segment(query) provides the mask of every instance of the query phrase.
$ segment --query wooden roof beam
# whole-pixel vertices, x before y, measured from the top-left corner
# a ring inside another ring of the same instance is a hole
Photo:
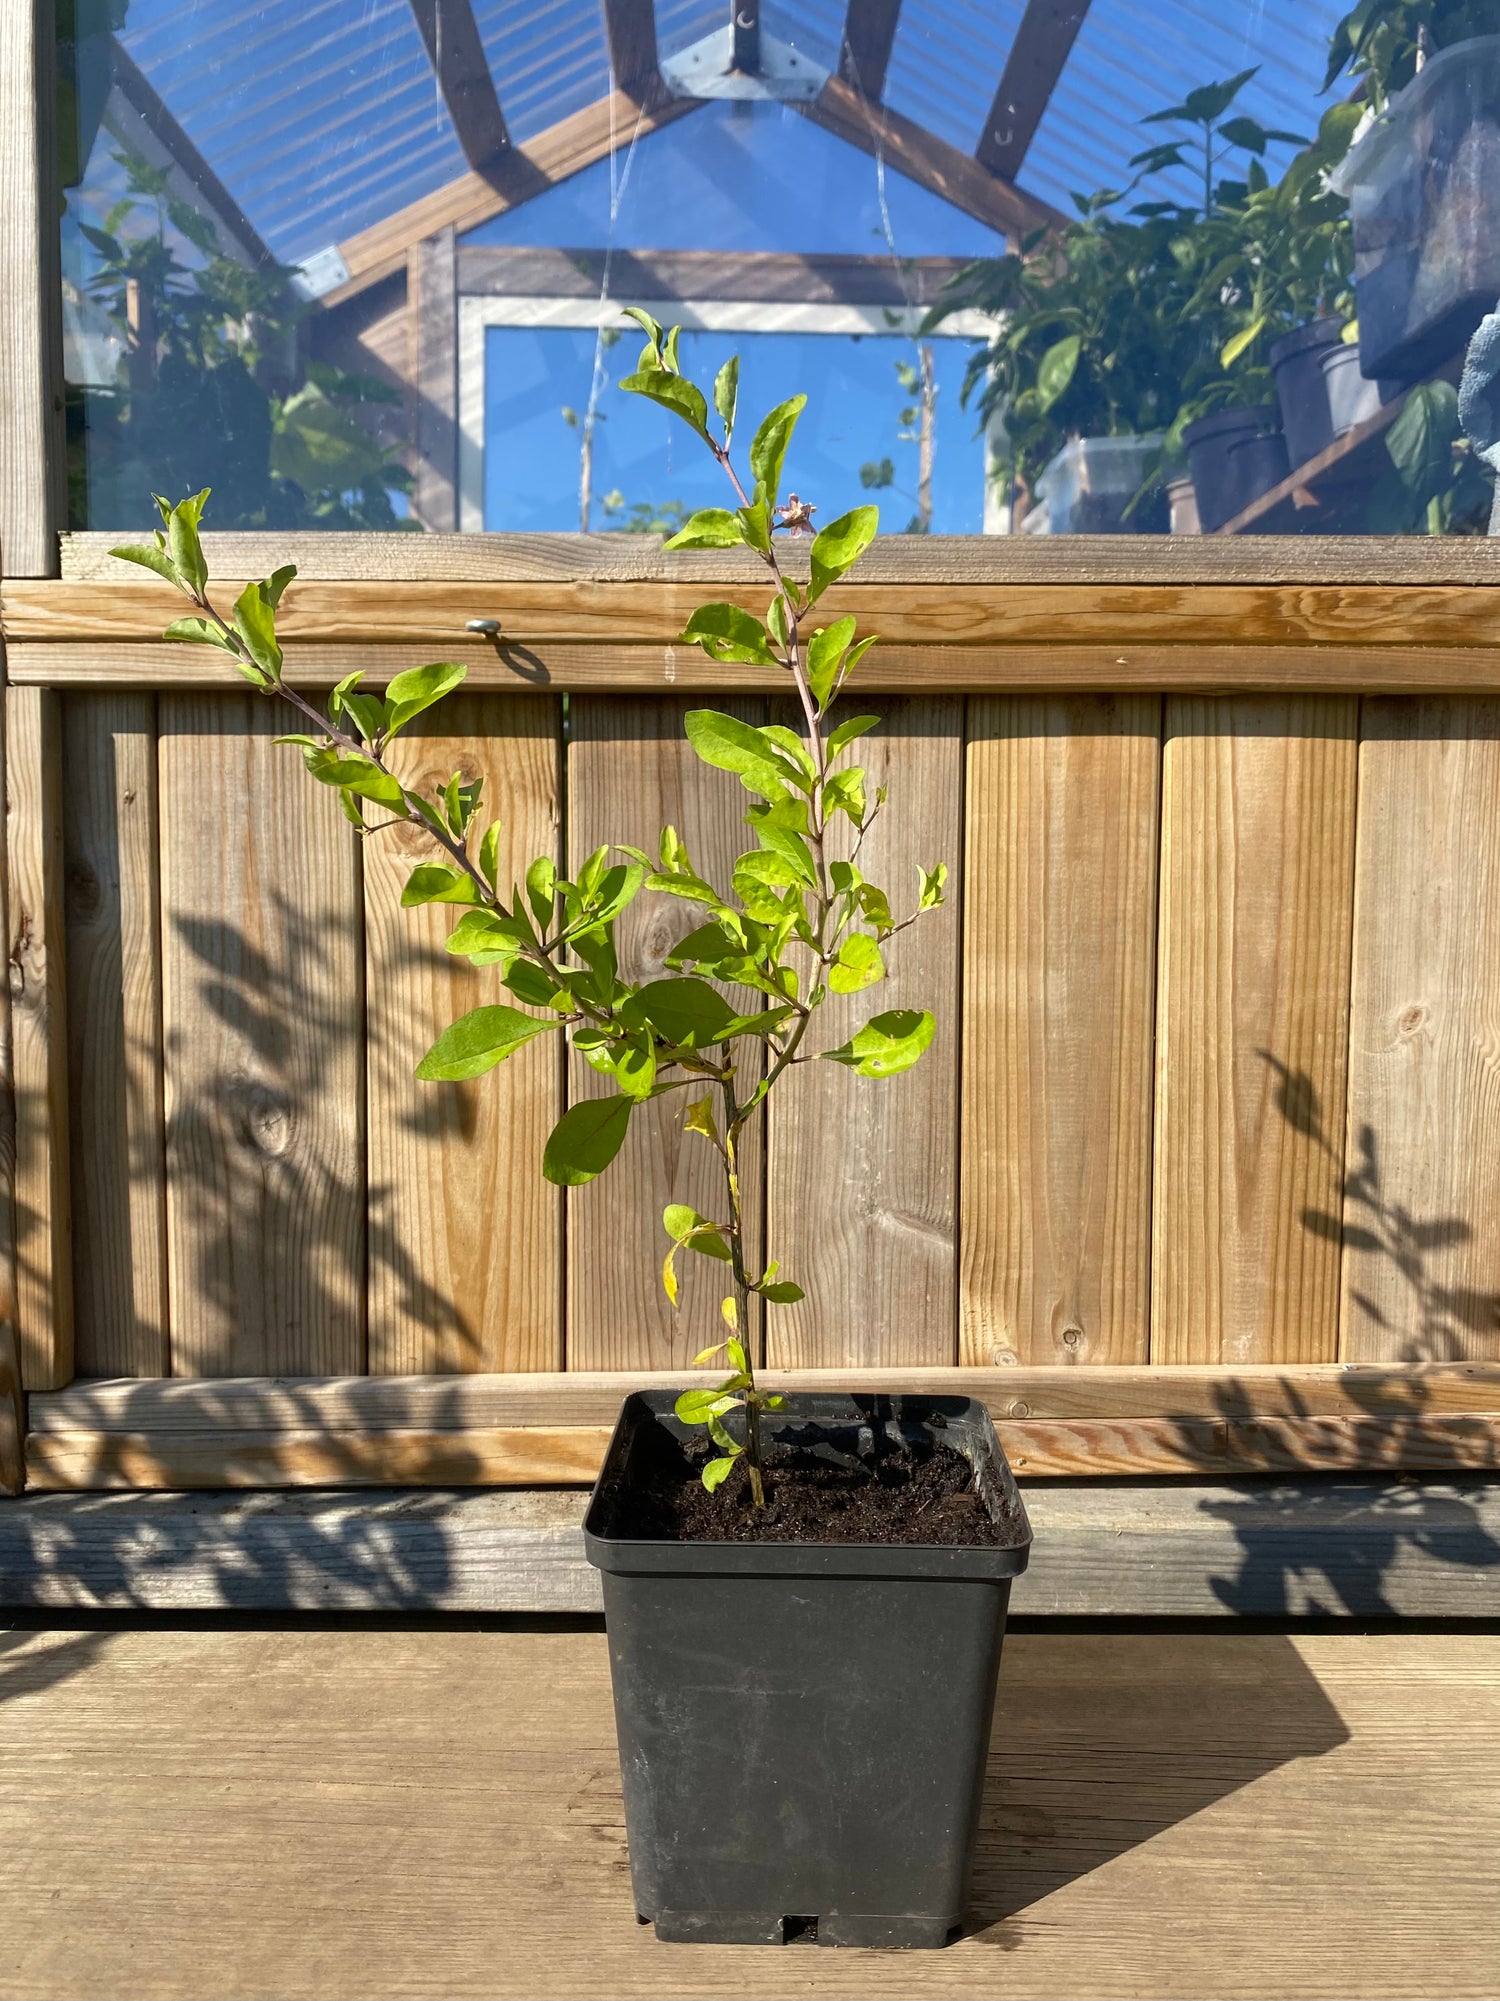
[[[887,107],[875,105],[840,76],[831,76],[816,100],[795,106],[801,113],[840,138],[876,157],[1011,240],[1039,227],[1059,227],[1066,220],[1057,209],[1019,189],[965,153]]]
[[[603,0],[612,79],[616,90],[644,106],[662,102],[666,92],[661,75],[655,24],[654,0]]]
[[[849,0],[843,33],[838,75],[872,104],[883,100],[887,72],[898,24],[901,0]]]
[[[1017,176],[1088,11],[1089,0],[1029,0],[974,154],[979,163],[992,173],[1013,181]]]
[[[405,268],[409,251],[415,244],[449,226],[461,234],[541,193],[643,136],[701,108],[696,100],[666,99],[651,105],[635,103],[620,89],[499,156],[505,171],[471,172],[423,196],[336,246],[351,276],[322,299],[325,308],[337,307]]]
[[[471,168],[480,173],[510,149],[510,139],[470,0],[410,0],[410,5],[460,145]]]

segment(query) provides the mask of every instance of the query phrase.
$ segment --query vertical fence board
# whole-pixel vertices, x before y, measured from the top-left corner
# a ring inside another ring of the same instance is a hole
[[[168,1374],[157,818],[156,698],[148,692],[71,697],[65,705],[63,802],[68,974],[72,1208],[77,1372],[89,1376],[156,1376]]]
[[[1250,698],[1228,701],[1172,699],[1167,706],[1163,790],[1153,1246],[1152,1360],[1167,1363],[1321,1362],[1336,1359],[1338,1339],[1338,1242],[1315,1218],[1336,1212],[1342,1166],[1355,804],[1357,704],[1350,698]]]
[[[16,1128],[15,1207],[17,1331],[25,1388],[41,1390],[62,1387],[72,1378],[74,1345],[68,1128],[60,700],[52,690],[11,687],[7,692],[7,834],[12,1051]]]
[[[680,1307],[675,1313],[662,1291],[658,1275],[667,1243],[660,1216],[667,1202],[688,1203],[717,1218],[724,1210],[722,1169],[708,1140],[680,1129],[685,1092],[638,1108],[619,1158],[597,1182],[567,1191],[567,1362],[573,1370],[677,1367],[720,1334],[717,1305],[726,1292],[724,1267],[691,1254],[679,1259]],[[569,758],[568,841],[572,868],[605,841],[625,841],[654,853],[660,828],[669,822],[681,832],[697,869],[726,888],[735,857],[754,843],[742,820],[748,798],[733,776],[703,766],[684,739],[682,718],[693,704],[675,699],[573,698]],[[702,920],[702,907],[644,891],[616,926],[617,951],[624,976],[635,980],[661,975],[669,948]],[[752,1153],[741,1182],[751,1256],[761,1256],[764,1208],[762,1162]],[[569,1098],[601,1095],[610,1085],[570,1052]],[[763,722],[766,706],[755,700],[715,704],[746,721]]]
[[[12,1059],[12,1019],[10,979],[0,989],[0,1491],[18,1493],[24,1485],[25,1406],[16,1318],[15,1098]],[[0,810],[0,935],[10,944],[9,832],[6,814]],[[0,775],[6,771],[6,700],[0,691]]]
[[[1490,699],[1367,700],[1362,727],[1343,1267],[1342,1355],[1349,1360],[1496,1359],[1500,1354],[1500,1255],[1494,1223],[1500,1203],[1500,704]]]
[[[766,1358],[773,1367],[945,1365],[956,1359],[957,1114],[959,938],[963,907],[963,701],[959,697],[877,702],[883,727],[857,744],[871,790],[885,784],[891,797],[859,856],[866,876],[886,889],[898,920],[915,904],[919,865],[950,864],[949,907],[927,916],[889,948],[889,978],[857,996],[832,997],[810,1032],[814,1048],[840,1043],[868,1016],[895,1008],[928,1007],[938,1019],[933,1044],[914,1070],[886,1080],[865,1079],[838,1065],[815,1063],[796,1068],[778,1087],[769,1123],[768,1247],[808,1296],[799,1305],[769,1309]]]
[[[969,709],[963,1090],[963,1290],[961,1359],[968,1363],[1142,1363],[1148,1358],[1151,1102],[1161,705],[1154,695],[1040,700],[971,698]]]
[[[400,895],[410,866],[436,852],[414,829],[394,828],[365,844],[369,1078],[369,1363],[371,1374],[554,1369],[562,1367],[562,1193],[540,1177],[541,1149],[562,1107],[562,1046],[558,1036],[531,1043],[495,1070],[470,1083],[418,1083],[412,1070],[439,1029],[476,1006],[509,1000],[496,967],[477,969],[445,952],[444,941],[460,913],[452,904],[401,909]],[[537,855],[559,853],[559,708],[546,696],[481,695],[449,699],[428,728],[415,727],[403,737],[397,764],[407,782],[441,787],[456,770],[484,785],[481,825],[501,819],[500,880],[508,889]]]
[[[163,977],[172,1366],[179,1375],[356,1374],[364,1372],[365,1229],[363,959],[357,838],[340,815],[333,793],[311,782],[295,750],[270,742],[283,721],[260,696],[249,695],[162,696],[159,711]]]

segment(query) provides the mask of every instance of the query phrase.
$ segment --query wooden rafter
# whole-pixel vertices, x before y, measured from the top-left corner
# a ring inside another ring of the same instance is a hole
[[[968,155],[887,107],[872,104],[840,76],[831,76],[816,100],[796,106],[803,114],[848,143],[880,158],[915,182],[1010,238],[1038,228],[1059,226],[1065,219],[1050,205],[1023,192]]]
[[[659,60],[653,0],[603,0],[612,76],[615,88],[641,104],[656,104],[664,95]]]
[[[251,264],[267,268],[278,261],[234,198],[199,151],[139,66],[116,38],[111,45],[112,82],[122,98],[139,119],[150,136],[191,185],[196,200],[235,241]]]
[[[873,104],[883,99],[887,71],[897,29],[901,0],[850,0],[845,20],[838,73],[843,80]]]
[[[663,100],[650,105],[638,103],[621,89],[554,125],[523,145],[510,147],[501,157],[506,174],[471,172],[427,194],[337,246],[351,277],[324,298],[324,306],[335,307],[406,267],[408,252],[418,243],[449,225],[461,234],[531,198],[655,130],[700,108],[695,100]]]
[[[409,0],[458,140],[470,167],[481,172],[508,149],[510,141],[484,47],[469,0]]]
[[[1014,180],[1019,171],[1086,15],[1090,0],[1029,0],[976,149],[976,160],[992,173]]]

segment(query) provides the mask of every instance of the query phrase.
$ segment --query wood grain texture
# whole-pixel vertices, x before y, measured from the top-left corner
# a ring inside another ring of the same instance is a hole
[[[562,1108],[563,1050],[558,1036],[529,1044],[496,1070],[470,1083],[421,1083],[413,1067],[439,1030],[475,1006],[508,1000],[496,967],[477,969],[443,950],[457,913],[452,906],[399,907],[409,867],[435,852],[414,830],[397,826],[367,842],[364,851],[369,1119],[369,1368],[373,1374],[557,1368],[562,1362],[562,1198],[540,1175],[541,1149]],[[558,856],[560,720],[555,702],[544,696],[461,696],[448,699],[429,728],[410,727],[397,766],[407,783],[439,790],[458,769],[467,783],[484,782],[482,825],[501,820],[500,879],[508,887],[539,854]]]
[[[887,535],[861,558],[857,577],[864,582],[1098,583],[1239,585],[1373,584],[1476,585],[1500,583],[1500,547],[1482,537],[1300,537],[1234,538],[1138,536],[1070,537]],[[758,577],[761,561],[750,552],[665,552],[660,537],[567,533],[454,534],[413,539],[408,533],[217,531],[210,528],[202,538],[213,575],[266,575],[280,562],[294,561],[305,580],[459,581],[642,580],[685,578],[710,582]],[[61,576],[69,582],[110,581],[126,574],[111,553],[119,532],[77,530],[61,537]],[[782,549],[782,567],[802,580],[807,544]]]
[[[165,1150],[163,1113],[156,704],[150,693],[74,696],[64,706],[63,804],[68,980],[68,1055],[76,1368],[86,1376],[160,1376],[168,1373]]]
[[[180,1426],[170,1432],[65,1430],[55,1422],[31,1430],[26,1441],[26,1485],[35,1491],[200,1490],[251,1487],[428,1487],[581,1485],[598,1477],[613,1426],[475,1426],[459,1429],[235,1430],[221,1423],[195,1431]],[[997,1435],[1014,1473],[1023,1480],[1240,1476],[1258,1474],[1493,1471],[1500,1466],[1500,1414],[1423,1414],[1417,1417],[1103,1418],[997,1420]]]
[[[1145,1362],[1149,1351],[1150,1165],[1161,704],[1151,696],[1050,701],[970,701],[968,722],[967,845],[964,947],[961,1358],[969,1363]]]
[[[57,534],[66,520],[62,384],[61,278],[57,219],[60,209],[53,110],[56,99],[55,28],[52,0],[9,0],[0,11],[0,271],[7,308],[0,317],[0,568],[7,577],[53,575],[57,567]]]
[[[1417,649],[1427,646],[1494,651],[1500,644],[1492,591],[1480,585],[1096,583],[877,581],[872,578],[835,584],[821,602],[828,617],[851,613],[893,645],[931,646],[1304,647]],[[558,641],[673,645],[719,566],[658,581],[569,579],[488,581],[328,581],[300,578],[288,588],[278,618],[279,633],[289,641],[456,642],[480,651],[465,634],[468,619],[496,617],[511,646]],[[162,580],[96,582],[20,579],[5,583],[1,602],[7,639],[155,641],[180,608],[179,596]],[[760,612],[764,591],[743,571],[723,580],[724,595]],[[228,604],[239,585],[215,583],[215,595]],[[697,649],[676,648],[685,661]]]
[[[308,2001],[370,1987],[392,2001],[782,2001],[790,1991],[811,2001],[1053,2001],[1149,1994],[1159,2001],[1277,2001],[1355,1993],[1371,2001],[1492,1996],[1500,1933],[1500,1643],[1489,1633],[1015,1630],[1007,1636],[966,1936],[942,1953],[750,1952],[660,1944],[635,1919],[629,1884],[606,1640],[603,1631],[419,1622],[386,1627],[215,1621],[6,1634],[7,1756],[0,1788],[0,1884],[8,1914],[4,2001],[196,2001],[209,1968],[232,1967],[240,1991]],[[35,1886],[68,1882],[69,1923]],[[360,1896],[329,1897],[330,1882],[363,1885]]]
[[[159,715],[164,1019],[171,1356],[174,1372],[186,1375],[362,1371],[365,1363],[364,981],[357,840],[329,792],[311,783],[295,750],[271,743],[282,719],[254,694],[213,698],[163,697]]]
[[[24,1485],[25,1408],[19,1350],[13,1317],[0,1318],[0,1493],[11,1495],[19,1493]]]
[[[1500,706],[1492,702],[1370,702],[1362,724],[1348,1119],[1348,1177],[1343,1205],[1342,1354],[1373,1360],[1500,1356],[1500,1261],[1493,1220],[1500,1193],[1500,891]]]
[[[1063,695],[1086,692],[1462,693],[1500,691],[1500,655],[1478,647],[1114,645],[881,645],[861,664],[861,684],[867,693],[960,692]],[[551,640],[489,646],[453,631],[441,644],[469,663],[471,686],[515,690],[542,687],[556,693],[729,692],[749,695],[785,693],[784,670],[712,662],[696,650],[668,644]],[[8,650],[13,685],[224,689],[228,671],[210,649],[139,640],[116,643],[62,639],[11,641]],[[287,677],[300,689],[328,688],[357,666],[379,680],[430,660],[438,642],[290,641],[286,647]]]
[[[778,1368],[947,1363],[956,1359],[958,1187],[959,938],[963,905],[963,704],[953,697],[881,703],[882,727],[857,743],[870,797],[883,785],[891,797],[859,855],[863,874],[885,889],[898,919],[914,909],[920,868],[947,861],[949,903],[891,944],[886,980],[854,997],[832,997],[811,1032],[813,1048],[836,1046],[872,1015],[896,1008],[929,1008],[938,1020],[934,1042],[915,1069],[886,1081],[863,1078],[837,1064],[796,1067],[778,1085],[768,1111],[768,1251],[806,1292],[805,1301],[768,1312],[767,1357]],[[864,701],[852,698],[834,713],[859,713]]]
[[[1335,1209],[1342,1168],[1341,1127],[1345,1096],[1357,742],[1354,702],[1299,700],[1167,705],[1163,785],[1153,1223],[1152,1358],[1170,1362],[1325,1361],[1338,1354],[1338,1247],[1335,1233],[1308,1226],[1308,1214]]]
[[[687,1093],[676,1093],[635,1110],[621,1155],[598,1181],[568,1191],[566,1356],[570,1369],[678,1367],[718,1337],[726,1267],[690,1254],[679,1259],[680,1305],[673,1310],[658,1276],[668,1244],[660,1218],[667,1202],[686,1203],[717,1219],[725,1212],[723,1169],[709,1141],[680,1127]],[[568,843],[573,869],[603,842],[627,842],[654,854],[662,827],[676,826],[700,872],[721,887],[727,884],[735,857],[754,843],[742,819],[748,799],[732,777],[701,764],[682,733],[687,705],[680,701],[587,699],[572,702],[568,767]],[[666,952],[701,921],[701,906],[644,891],[615,927],[621,975],[634,981],[663,975]],[[741,1188],[749,1258],[763,1256],[764,1178],[759,1129],[751,1129]],[[569,1052],[569,1100],[602,1095],[614,1087]],[[763,703],[726,705],[745,722],[766,720]],[[759,1324],[747,1330],[758,1344]]]
[[[61,702],[57,695],[46,690],[10,688],[6,696],[6,785],[10,1013],[15,1129],[14,1203],[16,1274],[16,1331],[26,1389],[60,1388],[73,1374],[74,1339],[65,950]]]
[[[304,1489],[207,1493],[55,1492],[0,1510],[0,1596],[7,1607],[184,1611],[522,1614],[601,1613],[600,1575],[585,1554],[581,1523],[588,1496],[577,1489],[365,1490],[352,1494]],[[1500,1557],[1500,1485],[1482,1475],[1422,1480],[1325,1478],[1263,1482],[1030,1483],[1025,1500],[1038,1548],[1046,1554],[1012,1585],[1011,1617],[1244,1619],[1313,1613],[1343,1619],[1487,1619],[1494,1607],[1494,1566],[1474,1556]]]
[[[1237,1422],[1321,1417],[1390,1420],[1500,1413],[1500,1363],[1214,1367],[1097,1365],[990,1368],[870,1368],[763,1372],[770,1390],[978,1398],[999,1421],[1205,1419]],[[684,1370],[403,1376],[84,1381],[30,1400],[33,1431],[193,1434],[223,1429],[238,1433],[453,1432],[538,1426],[599,1426],[613,1423],[625,1395],[682,1383]]]

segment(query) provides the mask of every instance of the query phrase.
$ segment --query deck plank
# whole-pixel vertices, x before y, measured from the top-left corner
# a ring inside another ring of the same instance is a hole
[[[1490,1634],[1012,1633],[981,1825],[970,1935],[945,1953],[904,1954],[663,1946],[633,1921],[602,1631],[397,1628],[49,1631],[1,1635],[0,1892],[7,1914],[0,1977],[2,2001],[215,1997],[527,1997],[988,1997],[1368,1997],[1493,1995],[1500,1939],[1500,1638]]]

